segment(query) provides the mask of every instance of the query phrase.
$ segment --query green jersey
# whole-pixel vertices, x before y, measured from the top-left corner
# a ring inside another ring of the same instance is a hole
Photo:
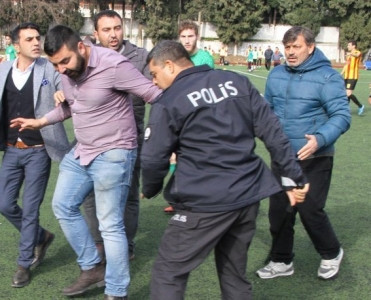
[[[190,57],[195,66],[197,66],[205,64],[209,65],[212,68],[214,68],[214,60],[212,56],[207,51],[200,49],[193,55],[191,56]]]
[[[6,56],[6,60],[9,61],[16,59],[16,51],[13,45],[9,45],[6,49],[5,52]]]

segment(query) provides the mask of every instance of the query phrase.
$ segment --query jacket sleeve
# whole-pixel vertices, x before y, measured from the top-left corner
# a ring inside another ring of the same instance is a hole
[[[258,91],[254,88],[251,89],[251,109],[253,113],[254,131],[255,135],[264,142],[265,146],[269,152],[273,164],[278,165],[279,172],[282,180],[282,184],[285,189],[289,189],[295,186],[303,186],[307,181],[302,171],[300,166],[297,162],[289,140],[282,129],[279,120],[270,108],[268,103],[261,97]]]
[[[351,121],[351,118],[349,106],[344,86],[344,82],[340,74],[336,73],[325,77],[327,83],[324,84],[321,93],[321,103],[327,114],[328,118],[327,122],[320,127],[315,134],[316,136],[319,148],[333,144],[341,135],[349,129]]]
[[[162,104],[156,103],[152,105],[148,124],[145,130],[145,134],[141,157],[142,179],[142,193],[147,198],[152,198],[162,191],[163,181],[167,174],[169,169],[169,159],[176,146],[178,138],[176,134],[175,124],[167,110]]]

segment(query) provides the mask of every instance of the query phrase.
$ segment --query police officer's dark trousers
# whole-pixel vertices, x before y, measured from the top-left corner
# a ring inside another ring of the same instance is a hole
[[[252,290],[250,282],[246,278],[247,252],[256,229],[256,218],[259,206],[259,202],[247,207],[234,211],[218,213],[196,213],[182,210],[177,212],[170,221],[161,241],[159,252],[153,267],[151,283],[151,300],[162,300],[166,299],[177,300],[183,299],[189,273],[203,262],[210,252],[215,248],[215,259],[223,300],[245,300],[252,299]]]

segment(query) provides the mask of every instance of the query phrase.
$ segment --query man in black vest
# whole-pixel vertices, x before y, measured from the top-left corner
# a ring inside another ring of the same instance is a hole
[[[10,120],[17,117],[36,118],[42,116],[54,108],[53,94],[61,88],[60,76],[45,58],[40,58],[41,50],[40,35],[38,26],[31,23],[25,23],[16,27],[13,32],[12,37],[18,56],[16,60],[0,64],[0,140],[1,150],[5,151],[0,171],[0,212],[20,231],[19,254],[17,261],[18,267],[12,281],[12,287],[22,287],[30,283],[30,268],[40,264],[55,235],[39,226],[39,210],[47,187],[51,164],[51,159],[60,161],[69,149],[69,144],[63,125],[59,123],[48,128],[37,130],[18,131],[18,129],[9,127]],[[24,185],[22,208],[17,204],[17,200],[22,184]]]

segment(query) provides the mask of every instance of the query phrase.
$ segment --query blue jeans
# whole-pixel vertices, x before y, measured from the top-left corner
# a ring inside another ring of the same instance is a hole
[[[107,264],[105,278],[106,286],[105,293],[114,296],[125,296],[130,282],[127,240],[124,225],[123,215],[131,179],[132,173],[136,158],[136,150],[114,149],[105,152],[96,157],[88,166],[80,166],[80,160],[74,158],[74,148],[61,161],[59,175],[53,199],[53,210],[69,243],[77,255],[77,261],[82,270],[88,270],[94,267],[100,260],[95,244],[85,220],[80,210],[80,206],[87,195],[94,189],[98,222],[105,246]]]
[[[34,257],[34,247],[39,243],[43,242],[45,231],[39,224],[39,209],[44,197],[49,177],[51,165],[50,159],[46,151],[45,147],[41,147],[26,149],[19,149],[12,147],[7,147],[3,157],[0,173],[0,211],[13,225],[20,233],[19,254],[17,264],[25,268],[29,268]],[[24,184],[22,204],[21,208],[17,202],[22,185]]]

